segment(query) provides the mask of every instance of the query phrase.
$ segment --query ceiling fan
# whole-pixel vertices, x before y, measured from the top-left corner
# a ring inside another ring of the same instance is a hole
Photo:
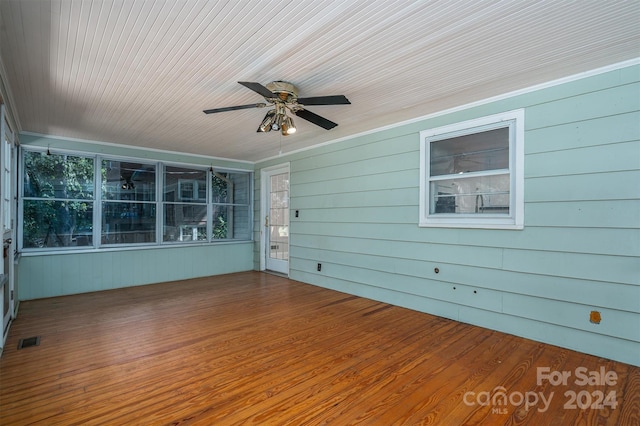
[[[257,132],[281,131],[284,136],[295,133],[296,129],[292,119],[287,114],[287,110],[299,117],[323,128],[329,130],[339,125],[306,109],[306,105],[333,105],[350,104],[350,102],[344,95],[324,96],[299,98],[297,88],[291,83],[283,81],[274,81],[264,86],[258,82],[242,82],[240,84],[263,96],[267,103],[259,103],[203,110],[205,114],[217,113],[235,110],[272,106],[273,108],[268,111],[257,130]]]

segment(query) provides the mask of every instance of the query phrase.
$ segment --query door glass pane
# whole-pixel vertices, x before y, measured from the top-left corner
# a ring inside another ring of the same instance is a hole
[[[5,280],[3,287],[4,300],[3,305],[3,318],[7,317],[10,307],[10,295],[9,282]]]
[[[269,228],[270,245],[269,250],[269,256],[274,259],[288,260],[289,256],[289,184],[288,173],[284,173],[271,176],[270,188],[271,192],[270,197]]]
[[[3,286],[4,301],[3,304],[3,318],[8,318],[7,314],[9,313],[10,307],[10,284],[11,286],[10,280],[11,278],[7,276],[10,272],[10,266],[9,262],[11,261],[12,257],[9,252],[3,259],[3,264],[5,277],[2,281],[4,285]]]

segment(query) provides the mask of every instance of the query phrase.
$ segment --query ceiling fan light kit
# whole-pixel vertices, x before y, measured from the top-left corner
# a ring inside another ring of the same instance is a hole
[[[281,130],[282,134],[285,136],[295,133],[296,129],[292,119],[286,114],[286,108],[284,103],[277,103],[274,109],[269,111],[263,120],[257,131],[260,132],[268,132],[272,130],[276,131]]]
[[[270,104],[274,108],[269,110],[258,127],[257,132],[281,131],[284,136],[290,135],[296,132],[296,128],[292,118],[287,114],[287,110],[299,117],[323,128],[329,130],[337,126],[337,124],[306,109],[304,105],[333,105],[350,104],[349,100],[343,95],[298,98],[298,90],[293,84],[283,81],[274,81],[264,86],[260,83],[250,82],[238,82],[242,85],[263,96],[267,102],[204,110],[205,114],[217,113],[235,110],[265,107]]]
[[[259,132],[267,132],[272,130],[272,128],[274,121],[275,114],[275,110],[270,110],[265,116],[261,124],[258,129]]]
[[[285,115],[284,119],[281,124],[281,127],[283,134],[290,135],[296,132],[297,130],[295,126],[291,117]]]

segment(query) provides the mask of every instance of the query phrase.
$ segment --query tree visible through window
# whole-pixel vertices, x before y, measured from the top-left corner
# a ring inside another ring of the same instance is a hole
[[[214,171],[212,174],[212,220],[213,226],[212,235],[212,239],[250,239],[250,201],[249,197],[250,191],[250,175],[246,173]]]
[[[169,165],[159,163],[55,153],[46,153],[25,148],[23,156],[22,189],[22,229],[21,248],[26,249],[49,249],[67,247],[93,247],[184,242],[210,242],[224,240],[251,240],[250,196],[251,192],[251,173]]]
[[[23,246],[28,248],[43,247],[65,247],[92,244],[93,203],[94,195],[94,162],[93,158],[65,155],[47,154],[36,152],[25,152],[24,163]]]

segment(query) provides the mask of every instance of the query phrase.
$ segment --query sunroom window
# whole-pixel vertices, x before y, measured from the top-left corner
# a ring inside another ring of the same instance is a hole
[[[509,228],[521,228],[523,203],[522,185],[523,133],[523,114],[521,110],[421,132],[421,183],[420,226],[431,226]]]
[[[245,173],[225,172],[214,172],[212,175],[212,239],[250,239],[250,224],[251,220],[250,213],[250,201],[249,196],[250,184],[249,175]]]
[[[207,241],[207,199],[206,195],[207,179],[207,170],[182,167],[166,166],[164,176],[164,216],[163,241]]]
[[[156,241],[156,165],[129,161],[103,160],[101,165],[102,181],[102,205],[101,244],[123,244],[152,243]]]
[[[40,148],[22,147],[22,173],[19,240],[23,252],[31,252],[67,249],[92,249],[184,243],[208,243],[220,241],[251,241],[251,173],[247,171],[232,171],[203,166],[178,165],[94,155],[82,155],[45,151]]]
[[[94,177],[94,159],[80,156],[52,154],[48,155],[43,152],[28,152],[24,152],[23,184],[23,212],[22,231],[24,248],[41,248],[85,246],[93,244]]]

